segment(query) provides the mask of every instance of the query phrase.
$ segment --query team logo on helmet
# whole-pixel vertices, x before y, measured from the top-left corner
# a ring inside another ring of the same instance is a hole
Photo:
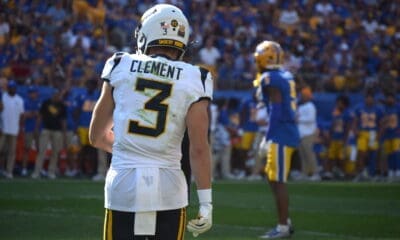
[[[178,25],[178,21],[174,19],[172,20],[171,21],[171,27],[172,25],[174,32],[175,30],[175,29]]]
[[[180,25],[178,29],[178,36],[183,37],[185,37],[185,26],[184,25]]]
[[[277,42],[271,41],[264,41],[257,45],[254,55],[256,63],[258,70],[259,71],[263,69],[274,68],[278,68],[283,64],[284,58],[284,53],[281,47]]]

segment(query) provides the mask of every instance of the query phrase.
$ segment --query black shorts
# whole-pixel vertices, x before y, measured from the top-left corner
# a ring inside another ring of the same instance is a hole
[[[134,231],[134,225],[135,213],[131,212],[124,212],[107,209],[105,215],[104,227],[103,240],[183,240],[186,226],[186,208],[181,209],[162,211],[158,211],[156,218],[156,234],[153,236],[135,236]]]

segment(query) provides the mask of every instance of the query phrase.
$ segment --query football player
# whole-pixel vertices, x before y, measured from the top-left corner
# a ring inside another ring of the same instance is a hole
[[[384,116],[382,125],[383,137],[383,150],[387,160],[388,170],[388,176],[389,180],[396,178],[400,178],[400,107],[396,100],[396,96],[393,92],[386,93],[384,112]]]
[[[180,9],[168,4],[157,4],[144,13],[135,32],[137,43],[137,54],[118,52],[106,61],[101,77],[104,81],[101,95],[95,107],[89,131],[90,142],[96,147],[112,153],[111,166],[107,173],[105,187],[105,206],[106,210],[104,239],[183,239],[188,198],[187,184],[180,165],[181,153],[181,144],[186,128],[190,142],[190,159],[192,172],[196,183],[200,207],[198,217],[189,221],[187,228],[195,236],[210,229],[212,224],[211,171],[211,157],[208,139],[208,127],[209,123],[208,106],[212,97],[213,85],[211,74],[203,69],[181,61],[188,43],[190,27],[186,18]]]
[[[280,238],[289,237],[292,233],[291,223],[289,217],[289,199],[286,184],[290,167],[292,154],[299,143],[299,134],[295,120],[296,104],[296,93],[295,82],[292,74],[282,68],[284,58],[284,54],[281,47],[278,43],[271,41],[264,41],[257,45],[254,55],[258,73],[255,83],[261,88],[262,96],[268,111],[269,121],[268,119],[269,126],[266,135],[266,139],[268,143],[267,160],[265,172],[271,187],[275,199],[278,215],[278,223],[276,227],[266,233],[260,238]]]
[[[374,95],[371,90],[366,90],[365,96],[364,103],[360,104],[355,110],[354,127],[355,125],[354,131],[356,135],[357,139],[357,151],[356,176],[355,181],[362,180],[375,175],[376,167],[376,162],[378,146],[378,142],[379,136],[378,137],[380,122],[383,115],[382,109],[376,104],[375,105]],[[364,169],[366,164],[367,162],[368,168],[368,172]]]
[[[328,179],[333,179],[333,170],[335,170],[337,177],[342,178],[344,177],[345,162],[346,156],[346,145],[348,138],[349,132],[352,126],[353,116],[352,112],[349,109],[350,101],[348,97],[344,95],[341,95],[336,98],[335,106],[332,115],[332,123],[328,133],[329,143],[327,153],[327,161],[324,162],[324,172],[321,178]]]
[[[89,161],[94,158],[98,159],[97,160],[97,172],[92,178],[92,180],[99,181],[104,180],[107,169],[107,157],[105,152],[101,150],[91,151],[95,149],[89,143],[88,131],[89,133],[89,126],[95,104],[100,94],[97,88],[97,81],[93,79],[89,79],[86,83],[86,87],[85,91],[80,94],[77,99],[77,111],[79,116],[78,120],[78,124],[77,133],[79,137],[81,146],[80,153],[80,158],[90,166]],[[87,170],[90,174],[92,171],[89,166]]]

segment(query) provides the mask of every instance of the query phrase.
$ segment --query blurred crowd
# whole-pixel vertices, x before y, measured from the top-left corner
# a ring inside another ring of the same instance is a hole
[[[288,1],[284,0],[218,1],[193,0],[189,1],[171,0],[60,0],[56,1],[36,0],[11,0],[0,2],[0,77],[14,79],[20,84],[53,86],[58,88],[68,86],[83,86],[86,79],[99,75],[106,58],[116,51],[135,51],[133,33],[141,14],[151,5],[161,2],[172,3],[182,8],[190,20],[193,43],[190,50],[190,61],[209,67],[215,75],[217,89],[249,89],[254,76],[253,53],[255,45],[262,40],[271,39],[280,43],[287,54],[287,67],[296,74],[296,81],[310,85],[314,91],[358,91],[366,86],[375,86],[398,89],[400,62],[400,24],[397,18],[400,14],[400,5],[397,1],[383,0],[356,0],[335,2],[324,0],[306,0]]]
[[[67,130],[72,134],[65,137],[64,155],[71,159],[64,168],[63,173],[73,176],[78,175],[82,167],[75,162],[82,147],[88,145],[86,141],[88,122],[95,100],[93,87],[97,95],[102,81],[97,81],[106,59],[118,51],[135,52],[134,31],[143,12],[156,3],[171,3],[183,9],[191,25],[191,43],[185,60],[208,68],[214,75],[216,92],[226,90],[252,90],[252,83],[256,71],[253,56],[255,45],[264,40],[272,40],[280,43],[285,51],[286,62],[284,66],[294,73],[300,94],[302,86],[308,86],[312,92],[361,93],[367,88],[391,94],[400,91],[400,54],[398,50],[400,46],[400,2],[388,0],[351,0],[347,1],[307,0],[290,1],[286,0],[191,0],[187,1],[173,0],[7,0],[2,0],[0,6],[0,89],[4,96],[12,87],[22,94],[26,112],[37,112],[24,114],[24,121],[33,116],[46,115],[42,102],[57,95],[66,109]],[[220,173],[215,173],[215,177],[238,178],[248,177],[258,179],[262,164],[256,157],[261,137],[266,127],[254,122],[249,123],[245,120],[258,114],[265,119],[266,115],[255,110],[256,103],[246,101],[219,99],[213,107],[216,121],[213,127],[214,137],[215,157]],[[19,146],[33,147],[40,152],[38,133],[35,133],[36,143],[18,138]],[[27,160],[20,160],[30,157],[18,155],[20,172],[26,175]],[[53,141],[50,136],[40,158],[53,158],[46,152]],[[99,153],[101,157],[100,180],[104,176],[105,154]],[[34,177],[42,176],[41,167],[30,166]],[[308,175],[315,178],[314,174],[324,161],[319,161]],[[43,89],[48,87],[55,89],[44,97],[40,95]],[[28,126],[22,126],[22,131],[33,131],[32,123]],[[87,166],[86,174],[94,175],[96,171]],[[38,92],[38,105],[30,96]],[[323,144],[313,152],[323,152]],[[81,88],[78,93],[71,90]],[[258,133],[250,136],[247,132]],[[83,129],[78,133],[79,126]]]

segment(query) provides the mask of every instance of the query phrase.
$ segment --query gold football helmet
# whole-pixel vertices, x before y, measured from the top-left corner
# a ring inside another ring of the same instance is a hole
[[[257,45],[254,55],[256,64],[257,66],[257,71],[260,72],[264,69],[270,69],[279,68],[283,64],[284,58],[284,53],[281,47],[277,42],[271,41],[263,41]]]

